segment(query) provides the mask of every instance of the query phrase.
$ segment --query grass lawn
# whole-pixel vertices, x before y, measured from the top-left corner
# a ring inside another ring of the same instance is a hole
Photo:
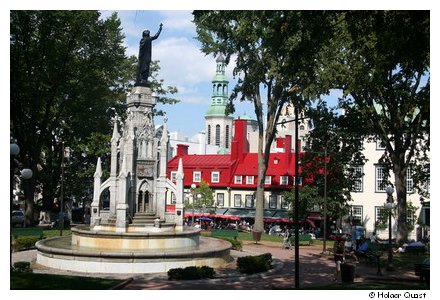
[[[11,277],[10,286],[11,290],[106,290],[110,289],[123,281],[124,280],[118,280],[98,278],[61,275],[42,274],[32,273],[12,272]]]

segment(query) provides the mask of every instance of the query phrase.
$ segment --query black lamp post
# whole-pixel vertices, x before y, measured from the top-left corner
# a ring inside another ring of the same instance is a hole
[[[392,210],[394,206],[392,193],[393,195],[394,191],[394,188],[390,186],[389,185],[386,189],[387,197],[387,201],[385,205],[385,206],[388,210],[389,223],[388,226],[389,237],[388,242],[388,253],[387,270],[389,271],[393,271],[394,267],[392,261],[393,257],[392,242],[392,227],[391,220]]]
[[[32,170],[28,168],[25,168],[19,171],[21,164],[15,157],[19,154],[20,150],[19,146],[15,143],[10,143],[10,177],[11,175],[10,182],[10,270],[13,271],[12,255],[13,251],[12,238],[12,226],[13,228],[12,216],[14,204],[13,202],[14,196],[13,190],[14,188],[14,179],[16,172],[20,171],[19,172],[21,178],[26,180],[32,178],[33,174]]]

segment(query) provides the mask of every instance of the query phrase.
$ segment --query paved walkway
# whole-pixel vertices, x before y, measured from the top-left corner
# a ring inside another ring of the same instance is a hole
[[[126,279],[125,283],[117,288],[131,290],[231,290],[235,289],[250,290],[281,289],[294,289],[295,262],[293,249],[283,249],[279,246],[270,246],[251,243],[244,245],[243,251],[231,251],[232,256],[236,257],[240,256],[270,252],[275,261],[274,269],[268,272],[244,276],[235,271],[228,271],[224,274],[220,273],[221,278],[206,280],[176,281],[169,281],[166,274],[145,274],[139,275],[123,274],[119,275],[109,274],[86,274],[91,277]],[[332,284],[334,276],[335,266],[332,257],[321,255],[322,246],[300,246],[299,272],[300,278],[299,282],[300,288],[310,288]],[[355,274],[356,272],[355,282],[359,283],[369,279],[374,279],[377,271],[375,267],[362,263],[356,265]],[[13,253],[13,261],[36,261],[36,250]],[[395,276],[400,280],[409,280],[414,281],[418,279],[412,272],[395,274],[388,274],[383,270],[384,275],[380,279],[389,279]],[[75,275],[85,275],[72,272],[55,270],[36,265],[34,271],[36,273],[51,273]]]

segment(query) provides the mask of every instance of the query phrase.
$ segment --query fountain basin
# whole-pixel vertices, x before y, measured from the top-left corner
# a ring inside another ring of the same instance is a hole
[[[37,263],[50,268],[88,273],[122,273],[129,274],[162,273],[174,268],[182,268],[190,266],[209,266],[213,268],[220,268],[232,260],[230,254],[231,244],[223,240],[205,237],[201,237],[198,229],[190,228],[186,234],[179,232],[143,233],[137,232],[128,233],[104,232],[88,232],[92,237],[88,237],[85,229],[72,229],[72,236],[57,237],[43,240],[36,243],[37,251]],[[197,245],[193,244],[187,246],[186,242],[180,243],[172,240],[179,240],[179,236],[188,235],[187,239],[198,241]],[[107,239],[105,243],[81,243],[83,241],[89,241],[94,237],[98,239]],[[155,244],[157,246],[161,244],[170,246],[165,248],[155,247],[150,247]],[[122,247],[107,246],[111,244],[110,240]],[[161,243],[148,241],[149,239],[165,241]],[[77,240],[79,236],[80,243],[73,242]]]

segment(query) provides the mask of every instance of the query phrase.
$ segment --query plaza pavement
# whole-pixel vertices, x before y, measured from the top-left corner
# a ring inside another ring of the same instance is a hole
[[[227,269],[219,272],[219,278],[206,280],[169,281],[165,273],[157,274],[87,274],[56,270],[43,267],[36,264],[34,266],[34,273],[44,273],[89,276],[105,278],[117,278],[125,281],[115,289],[134,290],[259,290],[282,289],[294,289],[295,262],[293,249],[284,249],[279,245],[270,245],[248,242],[243,245],[243,251],[230,251],[233,257],[271,252],[274,262],[274,268],[268,272],[258,274],[246,275],[240,274],[232,269]],[[312,289],[333,284],[335,266],[332,256],[322,255],[322,246],[300,246],[299,271],[299,288],[304,289]],[[370,280],[378,279],[376,266],[362,263],[356,264],[355,275],[355,283],[360,283]],[[387,274],[386,270],[382,270],[383,275],[378,278],[382,280],[417,281],[418,279],[413,272],[395,274],[395,272]],[[35,262],[36,256],[36,250],[30,250],[13,253],[13,261],[26,261]]]

